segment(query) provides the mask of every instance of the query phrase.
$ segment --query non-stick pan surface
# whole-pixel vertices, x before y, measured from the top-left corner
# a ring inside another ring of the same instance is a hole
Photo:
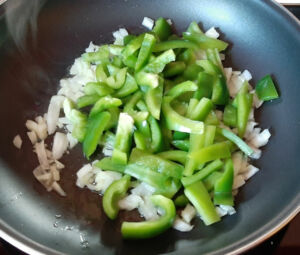
[[[282,8],[270,1],[248,0],[233,1],[207,0],[192,1],[156,0],[53,0],[49,1],[27,0],[9,0],[1,7],[0,40],[0,205],[0,235],[15,245],[31,254],[35,252],[50,254],[154,254],[161,253],[184,254],[200,254],[204,253],[221,254],[243,250],[271,234],[295,215],[299,208],[300,188],[300,109],[300,85],[299,81],[300,55],[300,31],[298,22]],[[65,199],[53,193],[49,193],[33,178],[32,171],[38,163],[25,134],[24,120],[45,112],[51,95],[56,92],[59,80],[64,76],[75,58],[79,56],[91,40],[97,43],[107,43],[112,41],[111,32],[124,26],[134,33],[145,31],[140,25],[144,15],[154,19],[161,16],[173,19],[177,33],[183,32],[191,21],[200,21],[205,30],[214,25],[222,30],[222,39],[230,42],[228,65],[238,70],[249,69],[254,77],[254,83],[265,74],[271,73],[280,91],[280,100],[266,103],[256,116],[262,127],[271,129],[272,137],[268,145],[263,151],[263,157],[254,163],[262,170],[242,188],[237,199],[237,214],[225,218],[221,222],[207,228],[196,219],[194,231],[187,233],[181,233],[171,229],[155,239],[140,241],[122,241],[119,231],[121,219],[131,217],[123,213],[120,218],[114,222],[107,219],[102,210],[99,196],[75,186],[75,174],[84,161],[80,147],[62,160],[66,165],[62,175],[62,185],[68,194]],[[19,133],[25,141],[21,151],[12,146],[12,138]]]

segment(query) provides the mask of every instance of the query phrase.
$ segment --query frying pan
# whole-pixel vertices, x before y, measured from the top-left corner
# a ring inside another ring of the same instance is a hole
[[[271,1],[187,0],[183,1],[167,0],[113,0],[53,0],[49,1],[29,0],[10,0],[1,6],[0,41],[0,192],[0,236],[29,254],[155,254],[159,253],[182,254],[212,254],[239,253],[257,244],[271,235],[282,227],[296,215],[299,210],[300,192],[300,141],[299,137],[300,123],[299,98],[300,90],[299,77],[300,55],[300,27],[295,18],[278,5]],[[59,80],[64,76],[75,58],[79,56],[92,40],[96,43],[107,43],[112,41],[111,32],[125,26],[132,34],[146,30],[140,25],[144,16],[155,19],[161,16],[174,20],[176,32],[181,33],[192,20],[199,21],[205,30],[214,25],[222,31],[221,38],[230,42],[229,55],[226,66],[231,66],[238,70],[249,69],[254,77],[253,83],[266,74],[271,73],[280,92],[280,99],[272,102],[265,103],[256,116],[263,128],[270,128],[272,135],[270,142],[264,150],[262,158],[254,163],[262,170],[243,187],[237,197],[236,207],[237,213],[212,226],[206,227],[199,220],[195,220],[195,229],[189,233],[181,233],[171,229],[157,238],[140,241],[123,241],[119,232],[121,221],[138,215],[122,213],[116,221],[111,221],[104,215],[99,195],[75,187],[75,173],[85,161],[80,148],[76,147],[72,153],[64,158],[63,162],[67,166],[63,171],[61,184],[69,196],[63,198],[53,193],[49,193],[33,178],[32,171],[38,164],[26,135],[24,124],[26,120],[46,111],[50,96],[56,92]],[[13,137],[19,133],[24,139],[22,150],[17,150],[12,144]]]

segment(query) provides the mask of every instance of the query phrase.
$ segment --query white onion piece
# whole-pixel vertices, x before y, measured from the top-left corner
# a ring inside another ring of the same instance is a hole
[[[125,210],[130,211],[137,208],[143,203],[144,203],[143,199],[139,196],[134,194],[131,194],[127,196],[120,200],[119,200],[118,204],[119,208]]]
[[[248,70],[244,70],[241,75],[241,76],[244,80],[249,81],[252,79],[252,75],[251,74]]]
[[[45,147],[44,140],[43,140],[40,142],[35,144],[35,153],[37,154],[39,163],[42,168],[45,169],[49,169],[49,162],[47,156],[46,150]]]
[[[169,25],[172,25],[173,24],[171,19],[168,19],[166,20]]]
[[[77,139],[73,137],[71,133],[67,133],[67,137],[70,150],[71,149],[77,145],[78,141]]]
[[[220,35],[216,30],[215,27],[212,27],[206,31],[205,34],[207,36],[211,38],[217,39]]]
[[[47,118],[48,132],[49,134],[53,134],[55,132],[58,119],[59,119],[60,110],[62,106],[64,99],[64,97],[62,96],[53,96],[50,101],[49,108],[48,106]]]
[[[22,140],[20,136],[21,135],[16,135],[13,140],[13,143],[16,148],[21,149],[22,144]]]
[[[267,144],[271,135],[268,129],[266,129],[261,132],[262,133],[255,134],[252,136],[250,141],[249,141],[254,147],[258,148],[263,146]]]
[[[190,223],[192,219],[196,216],[196,211],[194,207],[190,204],[187,204],[185,208],[184,209],[183,211],[182,209],[181,216],[186,223]]]
[[[95,184],[93,190],[98,191],[102,193],[106,192],[105,191],[111,184],[113,182],[120,179],[122,176],[121,174],[116,172],[110,171],[105,171],[97,170],[99,171],[94,171],[95,175],[95,180],[96,186]]]
[[[238,92],[242,86],[243,85],[243,81],[240,76],[236,74],[236,71],[233,71],[232,74],[231,78],[227,84],[228,84],[229,93],[232,98],[235,97]]]
[[[154,26],[154,22],[151,18],[145,17],[144,16],[142,23],[143,26],[150,30],[152,30],[153,26]]]
[[[219,217],[223,217],[223,216],[227,215],[227,211],[223,209],[219,206],[216,206],[215,208],[219,216]]]
[[[93,44],[92,40],[89,44],[88,48],[85,49],[85,52],[89,53],[90,52],[96,52],[99,48],[99,46]]]
[[[65,167],[64,164],[63,165],[60,161],[56,160],[55,159],[56,168],[59,169],[63,169]]]
[[[53,158],[56,159],[60,159],[67,149],[68,147],[68,141],[67,137],[64,133],[58,132],[56,132],[54,136],[54,140],[52,150]]]
[[[260,170],[256,167],[252,165],[248,165],[247,170],[244,174],[243,172],[243,176],[245,180],[248,180],[249,179],[259,171]]]
[[[221,205],[219,206],[222,210],[226,211],[227,214],[232,215],[236,213],[236,211],[234,207],[227,205]]]
[[[65,192],[61,187],[55,180],[52,185],[53,190],[55,190],[58,194],[62,196],[66,196],[66,193]]]
[[[150,196],[145,196],[143,200],[145,201],[139,205],[138,210],[141,215],[142,216],[147,220],[155,220],[159,218],[157,209],[156,208],[153,204],[151,200],[150,201]]]
[[[179,231],[184,232],[188,232],[192,230],[194,226],[192,225],[191,225],[178,217],[177,215],[173,223],[173,228]]]
[[[27,132],[27,135],[32,144],[34,145],[38,140],[36,133],[33,131],[29,131],[31,132]]]
[[[136,195],[141,196],[143,197],[152,195],[155,191],[155,188],[146,183],[142,182],[138,185],[138,186],[131,190],[131,193]]]
[[[234,181],[233,184],[232,189],[236,189],[244,185],[245,183],[243,175],[238,175],[234,177]]]

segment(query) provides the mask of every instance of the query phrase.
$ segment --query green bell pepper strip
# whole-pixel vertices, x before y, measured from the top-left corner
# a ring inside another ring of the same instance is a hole
[[[136,147],[137,148],[141,150],[146,150],[148,148],[146,140],[142,133],[140,131],[136,130],[134,133],[134,140]]]
[[[140,49],[141,46],[144,38],[144,34],[142,34],[137,37],[131,40],[125,47],[122,51],[121,56],[122,54],[123,62],[125,61],[132,56],[136,51]]]
[[[112,60],[112,64],[117,67],[119,68],[123,68],[124,66],[124,64],[123,64],[121,56],[114,56]]]
[[[186,68],[186,64],[182,61],[174,61],[176,62],[172,62],[168,64],[167,64],[164,70],[164,77],[170,78],[168,77],[173,77],[182,73],[183,73]]]
[[[155,21],[155,26],[154,26],[152,31],[156,34],[160,41],[164,41],[168,39],[168,38],[172,33],[171,27],[169,23],[163,18],[161,17]]]
[[[223,120],[225,125],[232,127],[236,127],[237,125],[237,111],[236,107],[230,104],[227,104],[224,109]]]
[[[76,104],[79,109],[87,106],[95,104],[100,98],[101,97],[97,94],[92,94],[94,95],[86,95],[79,98],[77,100]]]
[[[190,143],[189,152],[187,156],[185,167],[183,174],[185,176],[191,176],[196,168],[197,168],[197,163],[193,158],[189,157],[190,154],[201,149],[204,145],[205,135],[205,131],[201,134],[190,134]]]
[[[102,203],[105,214],[112,220],[116,219],[119,211],[118,202],[121,199],[125,196],[130,184],[130,176],[126,175],[120,179],[115,181],[108,187],[104,193]]]
[[[203,33],[199,27],[200,26],[196,23],[198,22],[192,21],[194,22],[191,22],[187,30],[187,32],[191,33],[192,34],[194,33],[199,34],[203,34]]]
[[[145,138],[149,138],[149,142],[151,139],[151,131],[150,126],[148,122],[149,121],[143,120],[145,121],[137,122],[136,124],[137,128],[142,134]]]
[[[195,63],[188,65],[184,71],[183,76],[185,79],[190,80],[197,80],[198,74],[203,71],[203,68]]]
[[[240,137],[243,137],[245,133],[249,117],[250,112],[252,107],[253,94],[245,93],[239,93],[237,96],[237,123],[238,133]]]
[[[214,142],[216,131],[216,126],[210,125],[206,125],[205,128],[205,134],[204,143],[204,147],[212,145]]]
[[[108,112],[101,112],[91,116],[90,116],[88,120],[86,134],[83,143],[83,151],[88,160],[95,151],[97,146],[101,138],[103,132],[109,121],[111,117],[110,113]]]
[[[90,62],[99,63],[109,63],[109,49],[108,45],[103,45],[97,50],[99,51],[94,52],[84,53],[82,56],[83,60],[84,60],[90,63]]]
[[[163,95],[163,84],[162,82],[159,86],[153,89],[148,89],[148,90],[145,95],[145,101],[148,109],[153,117],[158,120],[160,119],[160,114],[162,101]]]
[[[160,173],[173,178],[180,179],[182,175],[183,170],[183,166],[169,160],[164,159],[156,154],[157,155],[147,153],[147,152],[140,150],[136,148],[132,150],[130,157],[130,163],[135,163],[141,167],[143,171],[143,169],[148,169],[152,171]]]
[[[131,42],[129,41],[131,41],[137,37],[137,36],[129,34],[130,35],[128,35],[123,38],[123,42],[125,46],[129,43]]]
[[[186,63],[186,65],[188,65],[196,62],[196,56],[194,50],[190,49],[188,49],[186,50],[178,56],[178,61],[182,61]]]
[[[107,78],[106,66],[105,66],[102,64],[98,64],[96,68],[95,74],[96,76],[96,78],[98,82],[105,82]]]
[[[70,120],[73,125],[72,136],[78,140],[79,142],[83,142],[83,141],[85,138],[87,130],[87,122],[88,122],[86,114],[82,113],[79,111],[75,109],[72,109],[69,114],[70,114],[69,117]]]
[[[188,198],[183,194],[180,194],[182,195],[177,196],[174,201],[175,206],[178,207],[185,207],[189,202]]]
[[[214,106],[211,100],[207,98],[203,97],[197,105],[192,109],[187,116],[189,118],[193,120],[197,120],[201,121],[205,120],[205,119],[210,112],[213,108]]]
[[[125,84],[118,90],[116,92],[114,95],[114,96],[119,98],[123,98],[133,93],[138,90],[138,87],[136,82],[133,76],[127,72],[126,77]]]
[[[187,152],[179,150],[170,150],[168,151],[164,151],[157,154],[160,157],[169,160],[178,162],[184,165],[186,161],[187,153]]]
[[[134,222],[123,222],[121,227],[121,231],[123,238],[128,239],[139,239],[150,238],[158,235],[164,232],[171,227],[174,221],[176,214],[176,210],[174,204],[172,200],[160,195],[154,195],[150,198],[153,204],[163,210],[164,214],[157,220],[152,221]]]
[[[109,44],[108,47],[110,54],[116,56],[120,56],[124,48],[125,47],[121,45]]]
[[[215,172],[213,172],[208,176],[202,180],[202,181],[204,185],[208,191],[212,191],[216,182],[222,175],[222,173],[217,171]]]
[[[188,138],[189,138],[189,133],[180,132],[178,131],[174,131],[173,136],[173,140],[182,140]]]
[[[127,165],[120,164],[113,162],[112,158],[110,157],[104,157],[99,161],[94,164],[97,167],[103,170],[108,171],[113,171],[121,173],[124,173],[126,166]]]
[[[260,80],[259,80],[257,84],[256,83],[255,91],[257,95],[260,100],[267,101],[271,100],[276,99],[279,97],[278,93],[272,79],[270,75],[267,75]]]
[[[217,132],[220,134],[221,134],[229,140],[231,141],[239,147],[241,151],[242,151],[248,156],[252,156],[250,155],[254,152],[252,148],[247,145],[243,140],[232,132],[226,129],[222,128],[217,128]]]
[[[199,88],[198,87],[194,82],[190,81],[186,81],[179,84],[178,84],[171,89],[166,93],[166,96],[168,96],[172,98],[173,99],[181,95],[186,92],[195,91]]]
[[[134,122],[133,118],[129,115],[125,113],[120,113],[118,124],[117,128],[115,141],[114,148],[112,156],[112,160],[116,163],[126,164],[127,163],[128,155],[131,145],[132,136],[134,127]]]
[[[194,206],[196,209],[198,213],[206,225],[210,225],[216,222],[220,221],[220,218],[216,211],[216,210],[207,191],[205,187],[201,181],[198,181],[186,187],[185,186],[184,193],[185,195]]]
[[[136,122],[142,122],[148,118],[149,114],[148,112],[139,112],[134,110],[134,108],[138,101],[142,98],[143,94],[141,91],[137,91],[130,97],[129,101],[125,104],[124,108],[124,112],[128,113],[129,115],[133,117]]]
[[[182,183],[185,187],[198,181],[202,180],[208,176],[213,172],[218,170],[222,168],[223,164],[224,163],[220,160],[218,159],[210,163],[201,170],[194,174],[190,176],[182,177],[181,180]]]
[[[140,181],[144,182],[155,188],[155,193],[157,194],[161,194],[168,197],[172,198],[176,192],[180,189],[181,185],[180,180],[165,175],[155,171],[152,171],[148,165],[145,165],[140,162],[135,162],[137,163],[131,163],[126,166],[125,170],[125,174],[127,174],[139,180]]]
[[[193,133],[200,134],[203,132],[204,126],[203,122],[191,120],[180,115],[175,111],[172,108],[170,104],[173,98],[169,96],[166,96],[163,100],[162,106],[162,110],[166,120],[167,127],[171,130],[189,133]]]
[[[155,88],[159,86],[160,84],[160,78],[158,74],[143,72],[145,71],[142,71],[135,73],[135,78],[138,85],[143,86],[147,86],[151,88]]]
[[[161,151],[163,146],[163,142],[161,129],[157,120],[151,116],[150,116],[148,120],[150,125],[151,133],[151,151],[153,151],[155,153]]]
[[[89,82],[84,86],[83,90],[86,95],[92,95],[96,94],[101,97],[104,96],[108,95],[113,93],[113,89],[110,88],[106,86],[107,85],[103,83]]]
[[[149,111],[147,106],[144,101],[144,99],[143,101],[142,99],[138,101],[136,105],[137,108],[141,111],[149,112],[147,111]]]
[[[217,39],[211,38],[203,34],[197,33],[184,32],[183,34],[183,38],[189,41],[196,43],[199,48],[202,49],[207,49],[212,48],[212,49],[216,48],[220,51],[222,51],[226,49],[228,45],[229,44],[225,42]]]
[[[189,150],[190,145],[190,141],[188,140],[174,140],[171,142],[173,146],[183,151],[188,152]]]
[[[227,159],[225,163],[224,172],[220,178],[215,182],[214,189],[214,204],[221,205],[226,205],[233,206],[234,202],[233,201],[232,188],[234,176],[234,169],[232,159],[230,158],[231,159]]]
[[[206,51],[207,59],[211,61],[214,65],[218,66],[222,71],[223,69],[222,61],[221,61],[218,49],[214,48],[216,49],[207,49]]]
[[[135,71],[139,71],[148,61],[152,52],[153,47],[156,42],[156,39],[152,34],[146,33],[143,39],[139,52],[137,60],[135,67]]]
[[[94,105],[91,110],[89,116],[93,116],[93,115],[103,111],[112,107],[117,107],[121,105],[122,105],[122,101],[120,99],[111,97],[112,96],[107,96],[100,98]]]
[[[192,115],[195,107],[196,107],[199,102],[199,100],[194,98],[190,98],[190,99],[187,110],[186,115],[188,117]]]
[[[161,127],[161,128],[163,139],[163,149],[166,150],[170,150],[171,146],[172,135],[172,131],[167,128],[166,122],[164,117],[163,114],[160,121]]]
[[[124,85],[126,78],[127,71],[127,67],[120,69],[117,73],[111,76],[106,79],[106,84],[110,87],[114,89],[119,89]]]
[[[105,130],[108,130],[112,128],[116,128],[118,121],[120,113],[120,109],[117,107],[111,107],[106,110],[111,114],[111,117],[106,127],[105,126]]]
[[[173,50],[171,49],[164,52],[157,57],[146,65],[143,69],[145,72],[157,74],[161,73],[164,69],[167,64],[173,61],[175,61],[176,57],[176,56]]]
[[[194,93],[193,98],[200,100],[202,97],[211,98],[213,89],[213,85],[215,77],[205,72],[200,72],[198,75],[197,80],[198,90]]]
[[[171,49],[182,49],[180,48],[196,49],[197,47],[198,46],[194,43],[186,40],[176,39],[178,40],[170,40],[156,43],[153,49],[153,52],[158,52],[165,51]]]
[[[207,116],[205,120],[204,121],[205,124],[208,125],[219,125],[220,122],[216,115],[217,114],[213,111],[211,111]]]
[[[123,61],[124,65],[128,67],[129,68],[134,69],[137,61],[137,53],[139,52],[134,53],[133,55],[131,55],[125,59],[123,59]]]
[[[230,147],[229,149],[230,144],[227,142],[221,142],[203,148],[198,151],[193,152],[188,155],[188,157],[192,158],[196,162],[199,164],[201,164],[218,159],[225,158],[227,158],[231,156]]]

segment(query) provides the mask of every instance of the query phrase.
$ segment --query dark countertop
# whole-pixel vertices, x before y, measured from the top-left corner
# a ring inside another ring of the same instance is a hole
[[[251,255],[262,254],[266,255],[270,254],[275,255],[293,255],[300,254],[300,215],[298,214],[290,223],[277,233],[273,236],[258,246],[243,254],[246,255]],[[3,255],[26,255],[5,241],[0,238],[0,254]],[[287,9],[291,11],[299,20],[300,18],[300,6],[288,6]]]

